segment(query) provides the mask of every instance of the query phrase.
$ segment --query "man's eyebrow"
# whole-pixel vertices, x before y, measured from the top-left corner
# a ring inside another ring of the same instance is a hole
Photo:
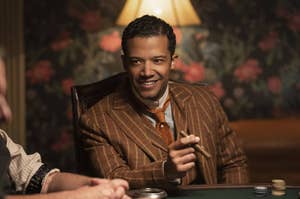
[[[129,59],[143,59],[141,57],[129,56],[126,57]]]
[[[164,55],[161,55],[157,56],[152,57],[154,58],[166,58],[168,57]]]
[[[145,58],[133,56],[126,56],[127,59],[138,59],[142,60]],[[157,55],[159,56],[154,56],[150,58],[152,59],[163,58],[167,58],[167,56],[165,55]]]

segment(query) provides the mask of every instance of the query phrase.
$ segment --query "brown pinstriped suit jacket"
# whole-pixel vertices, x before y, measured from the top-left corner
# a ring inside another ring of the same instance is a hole
[[[148,186],[167,186],[168,182],[165,181],[162,164],[167,155],[167,147],[152,125],[142,114],[135,111],[131,93],[128,84],[123,84],[117,91],[107,96],[92,107],[81,117],[80,129],[81,139],[88,160],[87,164],[92,168],[93,175],[109,178],[122,178],[128,180],[131,188],[136,188]],[[196,168],[190,171],[182,180],[182,184],[190,184],[197,178],[202,178],[206,184],[227,183],[236,184],[247,183],[248,179],[246,158],[237,138],[235,133],[229,128],[227,119],[218,101],[205,87],[179,83],[170,83],[170,91],[172,110],[173,116],[178,137],[180,137],[179,133],[182,129],[189,134],[194,134],[200,137],[200,144],[205,147],[212,157],[207,159],[200,154],[197,154]]]

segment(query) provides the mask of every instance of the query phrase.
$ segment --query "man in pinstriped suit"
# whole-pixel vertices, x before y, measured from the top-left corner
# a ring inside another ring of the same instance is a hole
[[[227,118],[216,97],[203,86],[180,83],[170,83],[169,74],[176,58],[174,54],[176,42],[172,27],[162,20],[153,16],[146,15],[133,21],[125,28],[122,38],[122,45],[123,53],[122,58],[127,77],[124,82],[120,82],[117,90],[102,99],[83,114],[80,121],[81,138],[84,144],[84,148],[94,175],[110,178],[122,178],[127,180],[132,188],[137,188],[153,186],[158,187],[172,186],[179,183],[184,185],[189,184],[214,184],[218,183],[245,184],[248,180],[246,157],[235,134],[228,125]],[[170,128],[174,142],[167,145],[155,129],[156,120],[146,110],[162,106],[169,97],[171,102],[165,112],[166,121]],[[204,156],[193,148],[196,143],[202,146],[212,156],[209,158]],[[184,138],[178,133],[183,131],[190,135]]]

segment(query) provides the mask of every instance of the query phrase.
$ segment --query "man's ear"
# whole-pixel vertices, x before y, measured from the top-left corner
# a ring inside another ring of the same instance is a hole
[[[175,62],[178,57],[179,56],[174,54],[171,59],[171,69],[174,69],[175,67]]]
[[[127,59],[125,55],[123,54],[122,53],[121,58],[123,66],[123,68],[126,72],[127,70]]]

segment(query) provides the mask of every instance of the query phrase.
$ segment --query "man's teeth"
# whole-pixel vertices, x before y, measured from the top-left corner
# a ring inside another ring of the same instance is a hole
[[[151,85],[155,83],[153,82],[145,82],[142,84],[147,85]]]
[[[151,85],[155,83],[155,81],[148,81],[146,82],[142,82],[142,84],[147,85]]]

